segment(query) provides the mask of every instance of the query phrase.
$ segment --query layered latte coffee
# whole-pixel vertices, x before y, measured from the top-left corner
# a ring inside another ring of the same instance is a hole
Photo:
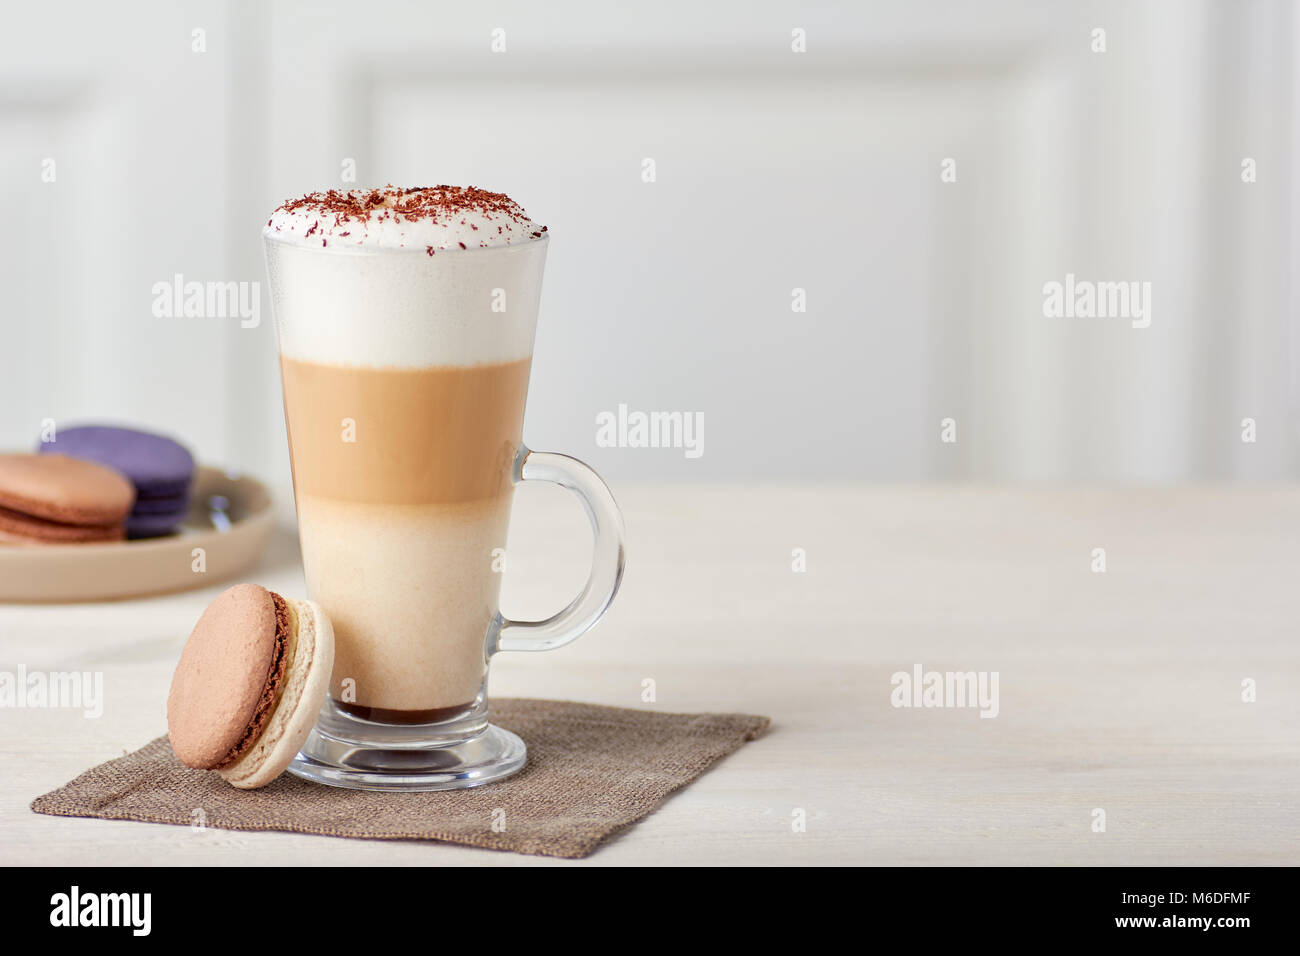
[[[486,671],[485,638],[497,612],[501,565],[531,361],[547,234],[520,207],[502,194],[456,187],[396,188],[311,194],[280,206],[264,229],[278,331],[285,411],[308,592],[334,621],[336,652],[331,695],[341,709],[358,717],[392,723],[426,723],[446,720],[473,707],[483,688]]]

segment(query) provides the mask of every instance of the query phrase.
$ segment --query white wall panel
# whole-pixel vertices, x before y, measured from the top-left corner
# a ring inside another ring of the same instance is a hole
[[[1291,8],[1283,2],[1095,3],[659,4],[615,10],[599,3],[491,5],[315,2],[145,3],[133,19],[89,0],[21,8],[0,38],[0,213],[14,228],[0,234],[0,280],[9,291],[0,444],[29,445],[42,418],[121,417],[183,434],[208,458],[289,484],[269,304],[257,330],[228,319],[158,319],[150,314],[152,283],[178,273],[201,280],[265,282],[257,231],[282,197],[341,183],[342,162],[355,159],[359,183],[469,181],[514,192],[553,232],[526,439],[588,458],[616,481],[635,478],[1114,479],[1278,478],[1296,473],[1289,342],[1294,42]],[[1137,331],[1121,321],[1044,318],[1041,285],[1070,273],[1093,280],[1150,280],[1154,285],[1153,327]],[[618,406],[705,413],[705,454],[594,447],[594,416]],[[941,418],[958,419],[958,444],[938,442]],[[39,182],[43,156],[59,161],[57,184]],[[1259,442],[1239,441],[1241,418],[1258,420]],[[807,288],[809,312],[789,311],[793,287]],[[1259,182],[1240,183],[1240,160],[1256,159]],[[944,157],[958,160],[958,183],[939,182]],[[808,53],[790,52],[792,28],[807,29]],[[656,160],[658,182],[640,182],[642,158]],[[190,51],[192,29],[206,29],[207,53]],[[492,29],[505,29],[507,53],[491,53]],[[1095,27],[1107,29],[1107,52],[1089,49]]]
[[[0,446],[23,448],[36,443],[41,420],[126,420],[182,435],[207,460],[228,458],[229,378],[224,358],[228,330],[225,319],[157,318],[153,313],[153,284],[179,273],[198,280],[233,279],[225,254],[225,96],[230,70],[220,50],[225,37],[221,4],[141,3],[138,18],[126,19],[115,6],[87,2],[29,5],[6,12],[6,28],[0,35],[0,165],[0,206],[5,213],[0,252],[0,285],[12,299],[6,309],[4,371],[0,379]],[[209,53],[193,53],[191,30],[207,29]],[[41,182],[44,158],[55,160],[56,180]]]

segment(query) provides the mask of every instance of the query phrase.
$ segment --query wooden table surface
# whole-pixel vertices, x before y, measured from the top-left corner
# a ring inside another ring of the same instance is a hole
[[[740,711],[771,715],[773,730],[733,755],[580,865],[659,863],[1086,864],[1279,864],[1300,862],[1300,550],[1300,489],[1284,486],[1176,487],[708,486],[616,487],[627,519],[629,562],[623,590],[604,623],[573,646],[546,654],[498,656],[493,666],[493,694],[551,697],[671,711]],[[105,711],[97,720],[66,710],[0,710],[0,863],[72,863],[507,865],[562,861],[428,843],[367,841],[38,816],[27,808],[32,798],[165,732],[164,704],[172,667],[198,613],[224,582],[200,590],[145,600],[61,606],[0,606],[0,669],[103,671]],[[509,616],[542,616],[566,602],[585,576],[589,535],[577,504],[555,489],[526,489],[518,497],[503,604]],[[986,720],[974,710],[892,707],[892,674],[923,670],[998,672],[999,714]],[[292,531],[284,530],[248,578],[299,595],[303,583]],[[796,547],[806,552],[806,572],[791,570]],[[1106,572],[1093,571],[1095,548],[1105,548]],[[656,701],[640,700],[646,679],[654,680]],[[1105,812],[1105,832],[1093,832],[1097,808]],[[1242,701],[1247,680],[1255,682],[1256,701]]]

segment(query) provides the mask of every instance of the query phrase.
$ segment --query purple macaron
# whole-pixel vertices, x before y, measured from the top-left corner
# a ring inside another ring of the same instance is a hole
[[[136,487],[137,503],[127,521],[128,534],[139,537],[169,533],[181,522],[188,510],[189,490],[195,467],[191,453],[176,441],[161,435],[116,426],[89,425],[58,429],[53,442],[43,442],[37,451],[44,453],[59,453],[104,464],[124,474]]]

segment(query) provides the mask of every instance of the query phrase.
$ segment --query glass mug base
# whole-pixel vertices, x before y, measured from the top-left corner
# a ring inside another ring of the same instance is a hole
[[[481,695],[475,706],[456,719],[430,724],[386,724],[360,719],[342,710],[333,699],[327,699],[304,746],[287,769],[292,775],[318,783],[348,789],[410,792],[461,789],[499,781],[523,768],[526,762],[526,746],[517,735],[488,723],[485,697]]]

